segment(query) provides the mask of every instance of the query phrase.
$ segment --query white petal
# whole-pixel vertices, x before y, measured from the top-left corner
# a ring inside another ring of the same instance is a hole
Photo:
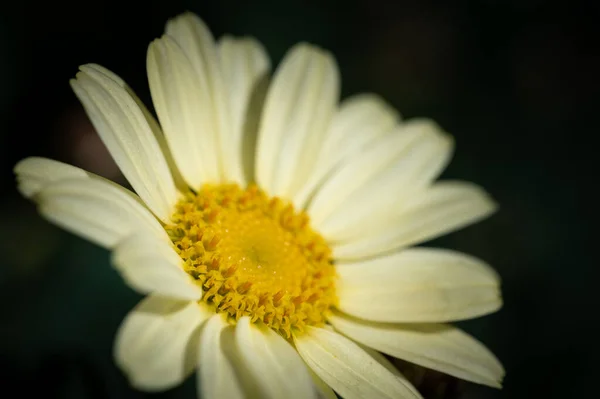
[[[232,126],[232,147],[236,155],[231,160],[231,167],[243,170],[241,176],[245,178],[237,183],[243,186],[254,179],[255,148],[260,114],[268,86],[268,76],[270,69],[270,61],[266,52],[261,44],[253,38],[235,38],[226,36],[220,39],[218,45],[219,56],[230,107],[230,114]]]
[[[118,330],[115,343],[114,354],[117,363],[127,376],[130,382],[135,388],[147,391],[162,391],[173,387],[183,382],[196,366],[197,359],[198,329],[202,322],[214,313],[194,302],[177,301],[156,296],[148,296],[137,305],[127,316]]]
[[[168,21],[166,28],[166,34],[174,40],[189,60],[193,68],[201,91],[202,101],[202,108],[195,111],[204,115],[203,125],[196,127],[202,136],[210,134],[214,135],[214,145],[211,141],[212,150],[217,158],[221,178],[227,181],[239,181],[241,170],[237,168],[231,168],[232,160],[240,155],[235,154],[232,145],[232,135],[230,109],[219,63],[217,50],[213,37],[204,22],[193,13],[188,12]]]
[[[385,134],[390,133],[400,120],[398,113],[380,98],[371,94],[360,94],[343,101],[333,119],[319,153],[314,169],[306,183],[294,198],[294,204],[299,209],[304,208],[308,199],[315,189],[330,172],[339,164],[356,156],[374,141]]]
[[[309,368],[309,373],[312,379],[313,383],[317,390],[318,396],[319,399],[336,399],[338,398],[332,388],[328,385],[317,375]]]
[[[60,162],[46,158],[36,157],[29,157],[18,162],[14,168],[18,184],[18,188],[22,195],[27,198],[31,198],[40,192],[43,188],[49,184],[64,180],[76,178],[87,178],[91,175],[82,169]]]
[[[409,389],[411,389],[414,396],[422,399],[421,395],[411,382],[386,358],[383,354],[367,346],[359,344],[360,347],[375,360],[383,366],[393,374],[396,378],[400,379],[403,384]]]
[[[168,165],[146,117],[134,99],[122,85],[121,81],[114,80],[114,74],[109,75],[94,66],[82,66],[77,78],[71,81],[71,86],[82,103],[92,123],[120,169],[138,194],[155,214],[165,222],[171,215],[173,205],[177,200],[177,192]]]
[[[234,369],[228,358],[226,356],[223,347],[222,333],[223,329],[229,326],[222,314],[216,314],[209,319],[204,324],[200,334],[200,343],[198,355],[198,361],[199,367],[198,380],[199,390],[202,398],[225,398],[229,399],[244,398],[244,394],[243,389],[235,374]]]
[[[154,293],[161,296],[184,300],[199,300],[202,296],[202,289],[192,281],[191,277],[183,270],[183,261],[168,242],[146,234],[140,233],[131,236],[119,243],[112,254],[113,264],[122,275],[124,279],[131,287],[144,294]]]
[[[283,398],[315,398],[316,394],[308,370],[292,346],[283,338],[269,328],[251,323],[248,316],[238,319],[235,334],[238,352],[247,369],[251,374],[262,393],[261,397],[274,399]]]
[[[334,213],[346,200],[379,175],[387,171],[397,163],[410,156],[414,147],[424,143],[439,141],[441,134],[438,130],[422,128],[422,122],[414,121],[409,124],[405,124],[398,127],[391,133],[381,137],[355,157],[347,160],[323,185],[315,195],[308,209],[313,224],[319,229],[330,215]]]
[[[118,76],[109,70],[97,64],[88,64],[81,67],[85,71],[95,70],[95,71],[105,75],[111,79],[120,86],[125,89],[141,110],[154,136],[160,147],[161,151],[165,157],[167,163],[177,187],[181,191],[186,191],[188,188],[181,178],[180,173],[174,161],[170,150],[165,140],[165,138],[160,126],[153,115],[130,87]]]
[[[148,79],[154,105],[170,149],[174,155],[174,160],[184,179],[189,186],[197,190],[205,182],[218,182],[220,178],[219,163],[212,110],[210,95],[202,86],[195,70],[181,48],[167,35],[152,42],[148,48],[147,61]]]
[[[312,370],[339,394],[346,399],[363,398],[367,399],[382,398],[420,398],[409,383],[397,377],[369,355],[355,343],[337,333],[324,329],[309,327],[305,333],[294,337],[294,342],[299,353]]]
[[[391,324],[375,323],[353,319],[339,314],[329,316],[329,320],[337,330],[351,338],[365,345],[387,354],[428,368],[437,370],[466,380],[499,388],[504,374],[504,369],[498,360],[486,347],[470,336],[460,330],[449,325],[437,324]]]
[[[307,44],[299,44],[292,48],[284,58],[273,79],[272,85],[268,92],[261,120],[257,148],[256,171],[258,184],[270,194],[291,198],[305,182],[314,166],[319,149],[329,123],[334,113],[339,94],[339,79],[337,67],[333,58],[329,53]]]
[[[338,264],[336,269],[339,280],[337,291],[339,302],[338,308],[351,315],[369,320],[383,322],[439,322],[468,319],[490,313],[499,309],[502,304],[499,286],[500,282],[496,273],[483,261],[461,253],[441,249],[413,248],[388,256],[351,264]]]
[[[373,256],[399,248],[405,247],[433,239],[479,221],[492,214],[497,208],[496,204],[483,189],[473,184],[464,182],[439,182],[429,188],[419,191],[402,206],[398,214],[390,213],[387,219],[380,219],[377,225],[365,225],[361,236],[349,241],[333,245],[334,258],[342,260],[355,259]]]
[[[38,192],[48,184],[72,178],[95,178],[120,187],[119,185],[109,180],[77,167],[64,163],[46,158],[38,157],[29,157],[20,161],[15,165],[14,172],[17,178],[18,188],[22,195],[28,198],[35,196]],[[124,86],[142,110],[165,156],[174,179],[181,179],[169,153],[161,130],[158,124],[142,102],[135,95],[123,81]],[[91,64],[84,66],[101,70],[107,73],[112,73],[99,65]],[[179,184],[182,182],[177,181],[178,187],[182,187],[182,191],[188,187],[184,184]]]
[[[369,347],[362,344],[358,341],[356,341],[363,350],[370,356],[398,378],[402,380],[407,386],[410,385],[413,389],[415,395],[420,397],[420,394],[396,367],[381,353]]]
[[[411,142],[393,164],[386,169],[375,175],[358,190],[348,198],[324,221],[319,226],[319,232],[325,237],[336,242],[354,239],[363,235],[366,230],[372,231],[388,224],[391,214],[396,214],[402,210],[403,206],[414,195],[435,180],[446,166],[452,153],[453,141],[449,135],[445,134],[433,123],[429,121],[414,121],[403,127],[403,134],[407,134],[412,131],[420,132],[420,138]]]
[[[147,210],[136,195],[118,185],[109,183],[104,180],[93,178],[77,178],[57,182],[46,186],[36,197],[40,212],[50,221],[103,247],[111,248],[124,238],[129,236],[134,232],[141,232],[152,235],[168,243],[169,238],[157,219]]]

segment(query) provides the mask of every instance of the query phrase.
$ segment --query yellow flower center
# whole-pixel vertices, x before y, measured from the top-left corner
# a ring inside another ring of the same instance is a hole
[[[322,237],[310,228],[308,216],[303,212],[296,213],[292,205],[277,198],[270,198],[254,185],[244,190],[235,185],[204,185],[197,194],[190,193],[176,205],[176,212],[172,218],[173,224],[165,227],[185,263],[184,268],[203,289],[203,301],[215,307],[215,311],[226,313],[233,323],[242,316],[250,316],[253,322],[260,321],[288,339],[292,331],[301,332],[306,325],[317,326],[324,324],[326,313],[336,300],[335,289],[335,272],[331,259],[331,252]]]

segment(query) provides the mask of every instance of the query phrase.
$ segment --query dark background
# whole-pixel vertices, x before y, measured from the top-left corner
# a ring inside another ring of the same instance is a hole
[[[0,368],[0,397],[16,390],[20,397],[35,393],[51,398],[108,398],[157,396],[133,391],[111,361],[112,341],[119,322],[141,297],[125,286],[109,264],[107,252],[44,222],[14,188],[13,164],[29,155],[45,156],[78,165],[121,182],[122,178],[106,155],[67,83],[81,63],[98,62],[122,76],[149,105],[145,66],[146,45],[161,34],[167,19],[187,9],[199,13],[217,37],[225,33],[254,36],[264,43],[275,64],[291,44],[303,40],[323,46],[335,53],[342,73],[344,96],[368,90],[382,95],[406,117],[429,116],[457,138],[456,156],[443,177],[471,180],[483,185],[500,202],[500,212],[484,222],[438,240],[434,244],[469,252],[490,262],[503,278],[504,307],[498,314],[460,324],[494,350],[508,371],[502,392],[446,379],[422,387],[428,397],[499,398],[560,398],[597,397],[598,261],[592,255],[594,235],[591,206],[597,204],[596,144],[600,80],[598,3],[593,1],[402,1],[294,1],[218,2],[169,0],[134,3],[106,0],[99,2],[25,2],[4,6],[0,12]],[[167,398],[195,397],[193,377],[185,385],[160,396]]]

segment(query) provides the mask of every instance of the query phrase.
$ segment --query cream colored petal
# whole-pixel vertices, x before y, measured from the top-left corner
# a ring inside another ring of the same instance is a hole
[[[168,237],[157,219],[142,205],[140,200],[132,193],[121,187],[96,178],[78,178],[59,181],[48,185],[37,194],[36,198],[41,214],[54,223],[97,244],[107,248],[111,248],[123,239],[137,231],[150,234],[167,243]]]
[[[82,169],[60,162],[46,158],[36,157],[29,157],[18,162],[14,168],[18,184],[18,188],[22,195],[27,198],[31,198],[40,192],[45,186],[62,180],[66,180],[76,178],[85,178],[90,177],[90,174]]]
[[[275,192],[280,195],[292,198],[300,191],[316,166],[317,157],[338,103],[340,90],[339,73],[334,59],[330,54],[315,48],[313,59],[308,62],[308,72],[303,81],[302,88],[294,99],[294,112],[291,116],[289,129],[283,137],[282,144],[274,179]]]
[[[335,259],[348,260],[364,258],[373,256],[433,239],[484,219],[496,211],[497,205],[483,189],[473,184],[464,182],[441,182],[418,192],[404,204],[398,214],[390,213],[386,219],[379,219],[377,224],[365,223],[361,236],[346,242],[332,244]]]
[[[125,373],[133,387],[146,391],[163,391],[182,383],[192,372],[196,366],[197,360],[198,329],[202,322],[212,315],[211,311],[194,302],[177,301],[156,296],[148,296],[137,305],[127,316],[118,330],[115,343],[114,354],[116,362]]]
[[[195,70],[181,48],[168,35],[152,42],[148,48],[147,59],[148,80],[155,108],[169,147],[174,155],[174,159],[184,179],[189,186],[197,190],[205,182],[218,182],[220,178],[216,131],[214,125],[210,95],[202,86]]]
[[[167,144],[161,128],[153,115],[130,87],[118,76],[109,70],[97,64],[88,64],[80,67],[85,72],[94,72],[104,74],[124,89],[125,89],[141,110],[165,158],[177,187],[180,191],[184,192],[189,188],[183,180],[177,167],[174,161],[170,150]]]
[[[198,82],[202,99],[202,108],[195,111],[204,115],[203,125],[197,127],[202,137],[212,133],[214,140],[213,149],[219,166],[220,178],[229,181],[241,181],[241,169],[229,167],[240,157],[235,152],[232,142],[231,112],[228,104],[227,93],[219,63],[217,49],[212,35],[206,25],[199,17],[192,13],[187,12],[168,21],[165,31],[177,44],[189,60],[194,71]]]
[[[339,300],[338,308],[351,315],[373,321],[386,322],[439,322],[468,319],[490,313],[499,309],[502,304],[498,276],[489,266],[479,259],[458,252],[447,250],[423,248],[413,248],[391,255],[356,263],[336,265],[338,280],[336,290]]]
[[[97,68],[83,66],[75,79],[71,80],[71,85],[75,93],[82,103],[92,123],[120,169],[141,198],[156,215],[164,221],[169,220],[174,204],[177,200],[177,191],[164,156],[143,112],[129,93],[125,90],[120,81],[114,80],[113,74],[107,75]]]
[[[231,167],[240,169],[244,172],[239,175],[244,179],[237,182],[242,186],[254,180],[254,169],[256,138],[258,131],[258,121],[268,86],[270,63],[269,57],[261,44],[253,38],[235,38],[227,36],[220,39],[218,45],[219,58],[230,108],[230,113],[232,128],[232,140],[231,144],[235,155],[231,160]]]
[[[414,386],[383,354],[367,346],[360,344],[357,340],[357,342],[362,349],[375,360],[383,366],[395,376],[409,389],[411,389],[415,397],[422,398],[421,394],[418,391]]]
[[[391,132],[400,120],[399,114],[379,97],[372,94],[361,94],[349,98],[343,101],[333,118],[319,153],[314,169],[306,183],[293,199],[295,206],[299,209],[304,208],[310,196],[327,175],[340,163],[353,158],[380,137]]]
[[[234,368],[225,354],[223,346],[222,333],[225,328],[229,326],[222,314],[216,314],[205,322],[200,333],[200,342],[198,354],[198,362],[199,366],[198,381],[199,390],[201,398],[225,398],[229,399],[244,398],[244,394],[243,389],[235,374]]]
[[[327,219],[341,206],[356,193],[360,193],[364,186],[368,184],[406,159],[408,164],[415,158],[412,154],[415,148],[424,147],[436,147],[435,143],[440,142],[444,136],[440,129],[427,128],[423,126],[431,126],[419,121],[413,121],[398,127],[391,133],[381,137],[355,157],[349,159],[337,169],[316,193],[308,208],[312,223],[318,229],[325,224]],[[408,172],[407,181],[413,175]],[[387,195],[387,191],[380,194],[378,195]],[[419,168],[416,165],[413,169]],[[397,169],[402,170],[399,166]],[[427,176],[422,179],[426,180]]]
[[[449,135],[445,134],[433,123],[429,121],[414,121],[403,127],[405,135],[412,132],[421,136],[419,140],[414,140],[390,167],[374,176],[341,204],[335,210],[328,218],[319,225],[319,232],[325,237],[337,242],[350,240],[363,237],[365,230],[372,231],[389,222],[391,214],[397,214],[402,211],[403,206],[417,193],[436,179],[446,166],[452,153],[453,141]]]
[[[403,381],[407,384],[411,385],[415,394],[420,397],[420,395],[418,392],[394,365],[380,352],[375,350],[370,347],[360,343],[360,342],[355,340],[358,344],[366,353],[383,366],[395,376]],[[336,331],[334,328],[332,331]]]
[[[377,95],[371,94],[358,94],[343,101],[332,121],[331,126],[321,153],[321,159],[325,164],[334,165],[339,161],[361,150],[378,138],[392,131],[399,123],[401,119],[399,113]]]
[[[318,398],[321,399],[336,399],[338,398],[333,389],[328,385],[317,375],[309,368],[309,373],[312,379],[313,383],[317,390]]]
[[[191,278],[183,269],[183,262],[181,258],[166,240],[160,240],[155,237],[142,233],[137,233],[118,243],[112,255],[113,264],[130,286],[139,292],[145,294],[151,293],[170,298],[185,300],[199,300],[202,296],[202,289],[192,282]]]
[[[295,350],[286,340],[269,328],[251,323],[249,317],[245,316],[238,320],[235,333],[237,347],[240,357],[246,368],[250,372],[261,392],[261,397],[274,399],[283,398],[316,398],[316,392],[307,369]]]
[[[400,324],[376,323],[355,319],[340,314],[330,315],[329,320],[337,330],[360,343],[392,356],[432,369],[437,370],[473,382],[499,388],[504,374],[504,369],[498,360],[486,347],[470,336],[462,331],[449,325],[437,324]]]
[[[318,152],[327,128],[334,113],[339,94],[339,79],[337,67],[333,58],[329,53],[308,44],[298,44],[288,52],[274,76],[272,85],[268,92],[261,120],[257,146],[256,169],[256,178],[259,185],[271,195],[277,195],[291,198],[300,189],[314,166]]]
[[[61,181],[76,178],[91,178],[100,180],[110,185],[116,186],[119,190],[123,187],[112,181],[77,167],[47,158],[37,157],[29,157],[18,162],[14,168],[18,184],[18,188],[22,195],[28,198],[34,197],[47,185]],[[157,127],[153,128],[156,138],[160,141],[162,134],[158,125],[149,113],[147,117],[149,123]],[[135,194],[127,190],[124,191],[145,207],[143,201]],[[148,112],[142,103],[137,98],[138,105],[144,108],[144,112]],[[108,72],[103,68],[97,65],[91,65],[95,68]],[[171,172],[177,175],[178,171],[170,166]],[[130,94],[135,95],[132,91]]]
[[[346,399],[363,398],[367,399],[384,398],[420,398],[412,386],[389,371],[381,364],[370,356],[355,343],[339,334],[321,328],[308,327],[307,332],[294,337],[294,342],[299,353],[312,370],[341,396]]]

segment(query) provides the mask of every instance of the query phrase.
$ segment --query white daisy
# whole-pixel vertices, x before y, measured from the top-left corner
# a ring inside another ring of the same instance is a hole
[[[445,323],[490,314],[501,307],[498,275],[481,260],[449,250],[409,247],[483,219],[492,213],[496,205],[481,188],[466,182],[434,182],[451,157],[452,139],[430,120],[401,121],[397,113],[375,95],[358,95],[338,104],[339,78],[335,61],[329,53],[306,43],[292,47],[269,82],[270,59],[254,39],[223,37],[217,44],[200,18],[188,13],[167,22],[165,35],[149,46],[147,61],[150,88],[159,123],[120,78],[98,65],[84,65],[71,83],[97,131],[136,194],[80,169],[44,158],[26,158],[15,167],[21,193],[37,202],[41,213],[51,221],[112,251],[114,266],[133,289],[148,295],[125,319],[117,335],[114,357],[134,387],[152,392],[177,386],[197,368],[199,394],[206,398],[266,397],[287,398],[335,397],[333,390],[345,398],[419,398],[419,394],[381,353],[478,383],[499,388],[504,370],[492,353],[469,335]]]

